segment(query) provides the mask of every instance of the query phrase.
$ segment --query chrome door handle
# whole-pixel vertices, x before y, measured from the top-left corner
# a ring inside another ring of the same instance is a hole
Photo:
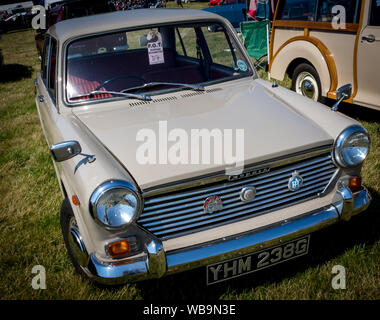
[[[376,39],[374,35],[367,35],[369,36],[364,36],[362,37],[362,41],[366,41],[370,43],[373,43]]]
[[[39,95],[38,98],[40,102],[44,102],[44,96],[43,95]]]

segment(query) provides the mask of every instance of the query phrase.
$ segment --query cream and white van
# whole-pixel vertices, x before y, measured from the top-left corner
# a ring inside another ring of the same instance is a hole
[[[297,92],[315,100],[321,101],[324,97],[335,99],[337,88],[348,83],[352,85],[352,94],[345,102],[353,103],[380,110],[380,0],[279,0],[276,9],[271,36],[269,72],[272,78],[282,80],[287,72],[292,81],[292,89]]]

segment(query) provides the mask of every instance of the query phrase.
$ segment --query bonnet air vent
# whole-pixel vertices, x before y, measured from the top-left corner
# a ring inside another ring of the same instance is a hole
[[[194,96],[201,95],[205,94],[205,91],[193,91],[195,92],[191,92],[184,94],[181,95],[182,98],[185,98]]]
[[[182,98],[192,97],[193,96],[202,95],[206,93],[211,93],[222,90],[221,88],[215,88],[211,89],[208,89],[204,91],[194,91],[184,94],[181,95]]]
[[[223,89],[221,88],[213,88],[211,89],[207,89],[206,92],[208,93],[217,92],[215,91],[220,91]]]
[[[170,97],[160,98],[154,98],[150,101],[144,101],[130,102],[129,105],[131,107],[141,106],[146,105],[152,103],[169,102],[177,100],[179,98],[176,96],[168,96]],[[180,95],[181,98],[186,98],[204,94],[207,93],[211,93],[222,90],[222,88],[211,88],[213,89],[208,89],[204,91],[195,91]]]
[[[167,102],[175,100],[177,100],[177,97],[175,96],[169,96],[169,97],[153,99],[150,101],[143,101],[133,102],[129,103],[129,107],[130,105],[131,107],[144,105],[152,103]]]

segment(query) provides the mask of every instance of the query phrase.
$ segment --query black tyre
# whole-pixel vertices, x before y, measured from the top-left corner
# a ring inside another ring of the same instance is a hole
[[[66,198],[63,202],[61,208],[60,216],[60,220],[63,237],[68,254],[77,272],[82,276],[87,279],[89,278],[84,270],[88,266],[89,257],[81,236],[77,223],[70,204],[69,200]]]
[[[321,84],[319,76],[315,68],[310,65],[306,63],[302,63],[296,67],[293,73],[292,78],[292,90],[298,93],[315,101],[323,102],[323,98],[321,95]]]

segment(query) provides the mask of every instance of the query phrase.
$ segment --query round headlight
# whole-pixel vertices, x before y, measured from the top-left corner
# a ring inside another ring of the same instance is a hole
[[[93,193],[90,199],[90,211],[93,217],[107,227],[112,228],[119,228],[124,227],[136,220],[141,208],[141,200],[138,195],[136,190],[132,184],[125,181],[117,180],[113,180],[105,183],[98,187]]]
[[[369,152],[370,144],[370,140],[369,136],[367,132],[363,127],[359,126],[351,126],[342,132],[336,141],[335,146],[334,153],[335,159],[340,166],[345,167],[351,167],[356,166],[362,163],[366,158]]]

